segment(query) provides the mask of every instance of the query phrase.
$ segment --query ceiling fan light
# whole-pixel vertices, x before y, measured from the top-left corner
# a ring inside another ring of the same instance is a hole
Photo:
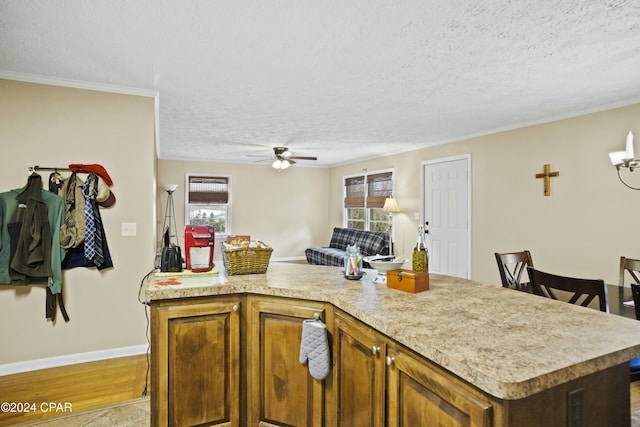
[[[291,162],[287,159],[283,159],[277,158],[272,164],[273,169],[282,170],[286,169],[291,166]]]

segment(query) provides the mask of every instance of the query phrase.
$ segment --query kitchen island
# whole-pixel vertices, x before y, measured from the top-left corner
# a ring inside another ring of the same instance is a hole
[[[372,281],[376,273],[372,269],[359,281],[344,280],[340,268],[271,262],[267,273],[226,277],[222,268],[219,275],[185,279],[179,284],[152,276],[141,289],[141,298],[151,303],[152,375],[152,425],[178,424],[189,418],[187,424],[258,425],[347,425],[359,408],[370,406],[364,413],[378,414],[362,425],[398,425],[426,417],[446,419],[446,425],[616,425],[630,424],[628,360],[640,356],[640,322],[519,292],[452,277],[431,274],[430,290],[415,295],[391,289]],[[331,373],[322,381],[311,378],[297,359],[302,319],[318,317],[327,325],[331,350]],[[202,364],[216,372],[203,379]],[[292,409],[304,413],[301,418],[288,418]],[[223,404],[215,408],[211,401],[213,396]]]

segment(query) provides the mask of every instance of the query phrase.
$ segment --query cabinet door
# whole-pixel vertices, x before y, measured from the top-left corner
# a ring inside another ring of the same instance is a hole
[[[475,393],[461,382],[446,376],[435,367],[415,357],[407,351],[398,347],[390,346],[387,353],[388,395],[387,409],[388,413],[388,423],[389,427],[403,426],[436,425],[442,427],[456,426],[487,427],[492,426],[492,408],[490,403],[483,399],[479,393]]]
[[[384,409],[385,395],[385,343],[383,337],[372,329],[347,315],[336,311],[334,318],[334,378],[333,382],[336,393],[336,405],[335,405],[337,425],[344,427],[380,427],[384,425],[385,413]]]
[[[239,426],[240,406],[240,300],[152,306],[153,352],[152,362],[153,376],[151,397],[152,401],[152,426],[176,426],[211,425]]]
[[[324,321],[325,313],[324,304],[295,300],[254,298],[250,300],[250,335],[248,343],[248,382],[249,386],[248,401],[248,425],[253,426],[263,425],[284,426],[323,426],[323,381],[316,380],[309,373],[307,365],[300,364],[300,344],[302,333],[302,320],[318,316]]]

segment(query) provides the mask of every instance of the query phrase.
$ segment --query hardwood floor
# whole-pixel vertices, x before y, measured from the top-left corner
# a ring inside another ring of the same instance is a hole
[[[89,425],[96,426],[142,427],[149,425],[149,398],[141,396],[145,386],[145,378],[147,367],[147,360],[145,355],[134,356],[30,372],[0,377],[0,400],[4,401],[27,402],[36,403],[36,411],[25,413],[10,413],[0,412],[0,427],[25,423],[24,426],[77,427]],[[630,384],[631,403],[631,427],[640,427],[640,380]],[[72,406],[72,413],[64,412],[64,402],[69,402]],[[53,406],[50,411],[48,402],[63,403],[62,407]],[[45,402],[44,411],[40,410],[40,405]]]
[[[79,364],[9,375],[0,377],[0,402],[15,402],[14,412],[0,411],[0,427],[28,421],[75,413],[86,409],[95,408],[140,398],[143,393],[147,371],[147,355],[132,356]]]

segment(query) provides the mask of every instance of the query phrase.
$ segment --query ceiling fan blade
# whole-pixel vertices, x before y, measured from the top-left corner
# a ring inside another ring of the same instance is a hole
[[[290,159],[307,160],[317,160],[317,157],[298,156],[291,156]]]

